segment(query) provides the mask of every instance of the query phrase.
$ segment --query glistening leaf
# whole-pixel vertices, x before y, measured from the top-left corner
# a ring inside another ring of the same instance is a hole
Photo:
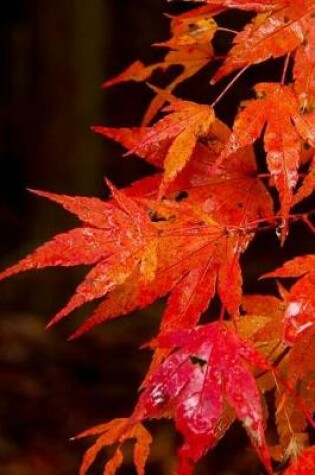
[[[282,242],[288,232],[288,218],[293,199],[293,192],[298,180],[298,171],[303,141],[307,141],[311,145],[315,144],[315,133],[314,118],[300,113],[298,100],[292,90],[287,86],[275,83],[263,83],[254,87],[259,98],[248,102],[238,115],[234,124],[232,133],[222,154],[221,161],[242,147],[253,143],[262,133],[266,124],[264,135],[264,144],[267,155],[267,164],[272,178],[279,193],[283,221]]]
[[[219,156],[225,146],[230,134],[230,129],[220,120],[216,119],[211,125],[207,135],[198,140],[188,163],[169,186],[164,195],[169,199],[177,201],[182,199],[194,206],[198,206],[206,213],[210,215],[219,222],[236,227],[241,227],[251,223],[254,227],[256,220],[263,218],[269,219],[273,214],[273,204],[270,196],[262,182],[259,178],[255,158],[252,147],[246,147],[238,150],[233,154],[218,167],[216,165]],[[135,149],[136,143],[140,142],[149,130],[148,128],[120,128],[94,127],[95,131],[122,144],[130,152]],[[160,174],[155,175],[134,183],[126,191],[129,196],[154,198],[158,196],[158,191],[162,178]],[[171,141],[166,141],[158,149],[153,145],[137,152],[140,157],[155,166],[161,169]]]
[[[94,198],[69,197],[50,193],[39,192],[37,193],[63,205],[66,209],[75,214],[86,224],[82,227],[57,236],[51,241],[45,244],[15,265],[0,274],[0,280],[21,271],[50,266],[69,266],[81,264],[96,264],[79,286],[76,293],[63,310],[59,312],[50,323],[56,322],[79,306],[89,301],[103,296],[116,286],[121,284],[138,268],[144,280],[153,280],[157,264],[156,249],[156,231],[144,209],[132,199],[110,185],[114,199],[108,204]]]
[[[268,473],[272,473],[268,449],[265,440],[263,418],[259,394],[254,378],[247,366],[248,363],[264,370],[270,369],[269,364],[250,345],[243,341],[223,323],[217,322],[188,330],[170,332],[159,337],[157,343],[160,348],[167,348],[173,351],[149,379],[136,407],[133,417],[140,419],[154,417],[160,417],[170,412],[174,415],[176,426],[183,436],[184,443],[179,452],[179,466],[177,470],[178,475],[188,474],[187,468],[200,459],[204,453],[216,444],[223,407],[224,397],[236,413],[237,418],[241,420]]]
[[[83,459],[80,471],[80,475],[86,475],[89,469],[95,460],[100,451],[105,447],[115,444],[119,444],[111,459],[107,463],[104,471],[104,475],[114,475],[123,461],[123,456],[120,448],[123,443],[130,439],[135,439],[134,454],[133,459],[137,471],[137,475],[145,475],[144,469],[150,450],[150,446],[152,442],[152,437],[142,424],[133,422],[127,419],[114,419],[108,423],[92,428],[78,435],[75,439],[93,436],[97,436],[97,440],[86,452]]]

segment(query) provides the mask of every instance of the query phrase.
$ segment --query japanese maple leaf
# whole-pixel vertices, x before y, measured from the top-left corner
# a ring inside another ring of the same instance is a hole
[[[167,99],[170,104],[162,110],[167,114],[150,128],[134,149],[133,152],[140,154],[144,154],[153,147],[157,148],[164,144],[168,140],[172,140],[164,160],[163,192],[166,189],[168,184],[174,180],[178,173],[182,170],[189,160],[192,154],[198,139],[207,135],[210,126],[215,118],[213,109],[209,106],[195,103],[178,99],[168,94]]]
[[[192,465],[202,457],[204,453],[217,443],[220,423],[225,399],[234,410],[238,419],[242,421],[249,436],[268,472],[271,473],[270,458],[264,435],[263,417],[259,394],[254,377],[248,368],[247,364],[266,370],[270,369],[269,364],[249,344],[242,340],[223,323],[217,322],[187,330],[174,331],[159,337],[157,343],[159,347],[171,349],[173,351],[150,377],[135,409],[133,416],[135,420],[156,417],[172,414],[176,422],[176,426],[183,436],[184,443],[179,452],[179,465],[177,471],[178,475],[186,475],[192,472]]]
[[[206,65],[209,63],[213,56],[213,50],[211,41],[216,31],[217,26],[211,15],[219,10],[217,7],[212,7],[206,6],[171,18],[171,28],[172,36],[169,40],[162,43],[157,43],[153,46],[163,47],[169,49],[163,61],[151,65],[145,66],[141,61],[137,61],[117,76],[105,82],[102,87],[108,87],[122,82],[129,81],[141,82],[150,78],[156,70],[166,71],[174,65],[181,66],[182,70],[167,86],[167,90],[171,92],[182,82],[194,75]],[[144,124],[148,124],[154,117],[164,104],[165,100],[162,96],[157,95],[152,101],[148,108],[143,121]]]
[[[94,127],[95,131],[111,137],[117,140],[130,149],[129,153],[135,153],[142,157],[150,157],[148,161],[152,163],[162,165],[161,158],[163,158],[164,166],[164,175],[160,193],[164,193],[169,185],[175,178],[179,172],[183,169],[191,157],[196,145],[197,141],[208,134],[209,129],[215,118],[213,109],[209,106],[195,103],[178,99],[165,91],[154,88],[160,94],[163,99],[168,101],[169,105],[162,110],[167,114],[151,127],[136,129],[112,129],[104,127]]]
[[[109,184],[114,199],[109,204],[95,198],[72,197],[37,191],[35,193],[56,202],[77,216],[85,225],[57,236],[39,248],[33,253],[0,274],[0,280],[22,271],[50,266],[70,266],[82,264],[95,264],[94,268],[88,273],[85,279],[79,286],[76,292],[64,309],[60,311],[50,323],[56,322],[78,307],[89,301],[104,296],[115,287],[124,283],[137,268],[144,280],[153,280],[157,264],[156,247],[156,231],[144,209],[136,203],[133,199],[126,196]]]
[[[144,467],[150,451],[150,446],[152,442],[152,438],[149,432],[139,423],[134,424],[128,419],[120,418],[122,419],[115,419],[109,422],[92,428],[82,433],[74,438],[77,439],[94,436],[98,436],[96,442],[86,452],[83,459],[80,471],[80,475],[86,475],[91,466],[99,453],[103,448],[115,444],[119,444],[110,460],[106,464],[104,470],[104,475],[114,475],[123,462],[123,455],[121,451],[122,444],[127,440],[132,439],[136,440],[133,457],[137,475],[145,475]]]
[[[259,178],[254,154],[251,147],[246,147],[238,150],[222,163],[220,167],[216,166],[218,158],[225,146],[230,134],[230,129],[219,120],[215,119],[211,126],[207,135],[197,142],[190,159],[187,165],[176,177],[165,192],[165,196],[176,201],[182,200],[191,204],[200,206],[201,210],[210,215],[219,222],[228,226],[241,227],[251,223],[255,226],[255,221],[262,218],[270,218],[273,213],[273,206],[271,198],[265,187]],[[136,145],[148,132],[149,128],[112,128],[99,126],[92,129],[96,132],[117,141],[130,151],[135,149]],[[126,190],[129,196],[139,197],[140,196],[157,197],[162,177],[159,173],[151,177],[138,181]],[[163,146],[157,149],[152,146],[137,152],[140,157],[157,167],[162,168],[169,145],[167,141]]]
[[[127,282],[122,289],[118,289],[101,304],[92,315],[74,335],[78,336],[100,322],[131,311],[138,307],[143,307],[171,291],[161,326],[162,330],[197,323],[200,315],[207,307],[217,288],[223,302],[231,315],[236,313],[240,304],[242,280],[238,260],[250,240],[250,234],[245,235],[246,239],[240,239],[241,230],[255,225],[257,219],[264,218],[268,219],[272,214],[272,202],[270,196],[257,176],[257,170],[253,153],[249,147],[238,151],[219,167],[215,167],[215,163],[230,133],[228,128],[221,122],[217,120],[213,123],[209,134],[202,143],[197,144],[188,164],[169,186],[166,195],[172,220],[170,221],[162,214],[155,216],[160,220],[159,250],[159,263],[155,282],[143,285],[134,280]],[[103,127],[96,127],[97,132],[117,140],[130,150],[146,133],[148,129],[114,129]],[[156,199],[161,180],[161,174],[138,181],[124,192],[138,199]],[[140,156],[156,166],[162,166],[167,150],[163,149],[156,152],[149,150],[140,152]],[[192,220],[188,206],[201,211]],[[200,219],[202,215],[214,217],[203,224]],[[168,235],[172,241],[173,248],[169,246]],[[205,292],[197,292],[201,285]],[[178,207],[182,199],[182,208]],[[193,237],[193,241],[189,241],[189,236]],[[191,242],[198,247],[191,247]],[[177,241],[171,239],[176,235]]]
[[[309,329],[313,327],[315,322],[315,294],[314,290],[315,282],[315,255],[306,255],[304,256],[299,256],[287,262],[281,267],[269,273],[264,275],[264,277],[293,278],[298,278],[297,282],[291,287],[289,294],[289,301],[284,314],[284,320],[283,341],[290,345],[294,344],[298,339],[303,337],[304,333]]]
[[[207,308],[217,289],[222,300],[231,315],[237,314],[240,303],[242,280],[238,260],[251,238],[249,233],[242,237],[237,231],[254,224],[257,219],[271,216],[272,212],[271,198],[258,178],[253,152],[245,149],[238,152],[220,168],[216,169],[214,164],[229,134],[229,129],[218,120],[206,144],[197,145],[189,163],[170,185],[166,194],[170,220],[162,210],[153,213],[152,218],[159,219],[159,262],[155,281],[143,284],[136,279],[128,280],[122,288],[116,289],[96,310],[74,335],[78,336],[97,324],[121,314],[126,314],[138,307],[142,308],[162,296],[170,292],[166,309],[162,319],[161,330],[188,327],[197,323],[200,316]],[[157,175],[140,181],[126,190],[127,194],[142,200],[141,195],[153,200],[157,197],[161,176]],[[141,129],[112,129],[99,127],[96,131],[114,138],[130,149],[142,134]],[[162,165],[164,155],[144,156],[143,157],[156,165]],[[148,208],[155,208],[154,202],[147,202]],[[182,206],[175,200],[184,196]],[[200,212],[196,214],[191,210],[200,208]],[[204,289],[203,293],[198,292],[199,287]],[[205,216],[214,216],[210,220]],[[231,225],[230,235],[228,230]]]
[[[228,54],[227,58],[224,63],[214,76],[215,81],[235,70],[264,61],[270,58],[276,58],[297,50],[308,38],[312,21],[312,15],[314,11],[314,5],[313,0],[279,0],[281,1],[263,2],[248,2],[249,10],[262,11],[239,33],[234,37],[234,44]],[[226,2],[227,6],[233,6],[243,8],[240,2]]]
[[[282,241],[287,233],[287,221],[293,198],[293,191],[297,183],[302,141],[306,141],[312,146],[315,142],[315,131],[314,118],[307,115],[302,115],[299,111],[299,104],[295,95],[289,87],[275,83],[263,83],[254,87],[259,98],[248,102],[237,116],[233,127],[233,131],[221,156],[221,160],[240,148],[253,143],[264,131],[264,144],[267,155],[267,164],[270,172],[280,196],[281,208],[284,224]]]
[[[239,261],[240,256],[252,237],[232,232],[230,236],[218,223],[201,212],[197,212],[187,203],[183,204],[171,202],[165,200],[158,207],[152,216],[158,235],[158,243],[157,247],[158,263],[154,280],[145,282],[136,273],[121,286],[116,288],[99,306],[92,315],[73,336],[78,336],[97,324],[120,315],[128,313],[136,308],[143,308],[162,296],[169,294],[167,305],[161,324],[161,330],[179,328],[187,328],[197,323],[201,315],[207,308],[216,291],[221,299],[224,306],[233,318],[237,316],[241,299],[242,276]],[[148,208],[156,206],[156,201],[147,200],[146,204]],[[198,292],[201,285],[204,292]]]
[[[55,323],[78,307],[91,300],[109,295],[82,328],[81,333],[99,322],[147,305],[157,298],[174,291],[174,296],[170,298],[170,309],[166,315],[167,327],[183,328],[196,323],[214,295],[216,285],[223,304],[231,315],[237,314],[240,303],[242,281],[239,258],[250,239],[242,234],[238,235],[234,232],[230,235],[217,222],[195,207],[166,200],[160,203],[146,199],[138,202],[112,187],[113,200],[107,203],[91,198],[68,197],[39,192],[43,196],[50,198],[78,216],[86,225],[58,236],[42,246],[29,256],[0,274],[1,279],[19,272],[30,269],[58,265],[96,264],[79,287],[65,308],[61,310],[50,323]],[[198,295],[198,286],[201,282],[205,289],[203,295]],[[177,306],[181,304],[181,312],[177,312]],[[181,301],[180,292],[184,297]]]
[[[315,446],[311,446],[304,450],[301,454],[297,461],[296,461],[285,471],[284,475],[309,475],[315,472]]]

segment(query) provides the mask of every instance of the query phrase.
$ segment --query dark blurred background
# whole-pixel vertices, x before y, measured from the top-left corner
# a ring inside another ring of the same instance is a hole
[[[0,27],[1,49],[1,122],[0,133],[1,169],[0,179],[1,269],[14,262],[55,233],[72,227],[76,220],[56,206],[30,195],[26,187],[87,196],[106,196],[103,181],[105,175],[121,186],[142,175],[145,168],[134,161],[122,160],[122,148],[104,141],[89,130],[91,125],[137,125],[149,94],[144,86],[120,88],[104,91],[99,88],[104,80],[116,74],[143,53],[146,60],[151,60],[149,45],[162,36],[166,36],[167,20],[162,16],[163,2],[155,0],[116,1],[110,0],[8,0],[1,3]],[[64,304],[87,269],[57,269],[24,274],[2,284],[0,303],[0,475],[70,475],[78,473],[81,455],[90,442],[69,444],[69,438],[82,430],[115,417],[129,416],[136,400],[137,390],[149,359],[149,351],[138,352],[138,346],[152,336],[158,313],[153,308],[137,317],[119,320],[91,333],[77,342],[69,343],[65,339],[80,322],[80,313],[49,332],[45,330],[46,321]],[[169,473],[160,466],[167,464],[163,454],[155,456],[158,473]],[[105,457],[90,472],[102,473],[101,465]],[[171,436],[167,435],[172,454]],[[132,467],[129,456],[126,466]]]
[[[107,176],[118,186],[125,185],[149,172],[149,168],[136,159],[123,160],[121,147],[101,139],[89,130],[90,125],[129,126],[138,125],[151,94],[146,85],[130,83],[107,90],[99,89],[102,81],[115,75],[139,57],[149,64],[159,56],[149,45],[168,37],[168,22],[162,11],[177,12],[186,8],[158,0],[2,0],[0,19],[1,59],[0,92],[1,96],[0,135],[1,170],[0,179],[1,269],[16,261],[52,235],[72,227],[76,220],[58,207],[27,192],[27,187],[75,195],[107,196],[102,177]],[[137,390],[149,361],[150,353],[137,347],[152,337],[157,327],[162,304],[158,303],[147,310],[109,323],[92,331],[78,341],[69,343],[66,339],[88,312],[87,308],[77,312],[67,321],[47,332],[44,325],[65,303],[86,271],[76,268],[46,270],[28,273],[1,283],[0,300],[0,475],[72,475],[78,472],[81,456],[89,442],[69,443],[69,438],[80,431],[113,418],[129,416],[136,401]],[[257,475],[261,472],[255,455],[246,449],[247,441],[242,429],[233,426],[225,440],[200,464],[197,473],[211,475]],[[157,437],[147,474],[170,475],[174,466],[174,446],[179,441],[167,422],[149,427]],[[209,74],[205,74],[190,97],[207,101]],[[102,456],[90,473],[101,473],[106,454]],[[133,473],[129,451],[122,474]],[[260,255],[261,263],[265,258],[262,250]]]

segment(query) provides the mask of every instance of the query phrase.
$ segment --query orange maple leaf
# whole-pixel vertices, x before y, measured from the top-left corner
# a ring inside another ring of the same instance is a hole
[[[163,417],[167,414],[172,413],[178,429],[183,435],[184,443],[179,452],[179,464],[176,474],[183,475],[192,473],[192,464],[198,461],[203,454],[217,443],[219,434],[223,435],[219,428],[224,397],[235,411],[237,418],[241,420],[268,472],[272,473],[269,454],[264,435],[263,418],[258,390],[253,376],[247,367],[246,362],[263,370],[270,370],[270,365],[248,343],[239,339],[237,335],[220,322],[217,322],[187,330],[175,331],[161,335],[156,342],[159,347],[170,349],[172,352],[146,382],[144,390],[140,397],[132,417],[141,420],[153,417]]]
[[[124,442],[130,439],[136,439],[133,458],[135,466],[137,471],[137,475],[144,475],[144,467],[150,451],[150,446],[152,442],[152,438],[150,434],[141,423],[135,423],[128,419],[121,418],[115,419],[109,422],[92,428],[85,431],[74,438],[75,439],[97,436],[97,440],[85,453],[81,466],[80,475],[86,475],[89,469],[102,449],[107,446],[115,444],[119,444],[111,458],[105,466],[104,475],[115,475],[117,470],[121,465],[123,461],[123,455],[121,451],[121,447]]]
[[[298,100],[290,87],[275,83],[263,83],[254,87],[259,99],[248,101],[235,120],[232,133],[221,156],[220,163],[232,153],[245,146],[253,143],[264,131],[264,143],[267,154],[267,164],[272,178],[279,193],[281,206],[281,212],[284,222],[282,234],[282,241],[288,232],[287,223],[289,213],[293,200],[293,192],[298,180],[298,169],[300,162],[302,145],[304,140],[311,145],[315,145],[315,129],[313,116],[300,114]]]
[[[76,308],[91,300],[104,296],[115,287],[124,283],[137,268],[144,280],[153,280],[156,269],[157,260],[156,249],[156,230],[143,208],[136,203],[133,199],[126,196],[109,184],[114,199],[110,204],[94,198],[71,197],[44,192],[34,192],[60,204],[65,208],[79,217],[85,225],[60,235],[38,248],[35,252],[0,274],[0,280],[20,272],[35,268],[41,268],[49,266],[71,266],[81,264],[96,264],[79,286],[75,294],[63,310],[58,313],[50,323],[54,323],[67,315]]]
[[[233,45],[224,63],[215,74],[214,79],[218,80],[235,70],[273,58],[280,57],[296,50],[303,45],[310,32],[310,25],[313,24],[312,16],[315,8],[312,0],[278,0],[269,2],[223,2],[229,7],[236,7],[245,9],[244,3],[248,3],[248,9],[257,11],[262,10],[242,31],[235,36]]]

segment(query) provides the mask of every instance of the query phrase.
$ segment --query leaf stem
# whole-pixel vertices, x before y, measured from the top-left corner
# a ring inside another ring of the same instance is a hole
[[[249,66],[250,65],[247,65],[241,69],[236,75],[228,84],[214,101],[211,105],[210,107],[214,108],[223,97],[245,71]]]
[[[255,221],[244,226],[226,226],[226,230],[229,231],[229,230],[234,232],[238,230],[243,234],[257,233],[266,231],[273,230],[278,227],[281,223],[283,218],[280,214],[275,216]],[[289,216],[289,221],[296,222],[300,220],[306,224],[310,228],[312,232],[315,232],[315,227],[310,220],[311,216],[315,216],[315,209],[305,213],[291,214]],[[270,224],[270,221],[274,221],[274,223]],[[265,225],[263,223],[269,223]],[[259,224],[263,224],[260,227]]]
[[[281,83],[281,85],[284,85],[285,83],[287,71],[289,65],[290,57],[290,52],[288,52],[285,58],[284,66],[282,74]]]
[[[230,33],[235,34],[235,35],[239,33],[238,31],[228,28],[219,26],[217,29],[217,31],[221,31]]]

